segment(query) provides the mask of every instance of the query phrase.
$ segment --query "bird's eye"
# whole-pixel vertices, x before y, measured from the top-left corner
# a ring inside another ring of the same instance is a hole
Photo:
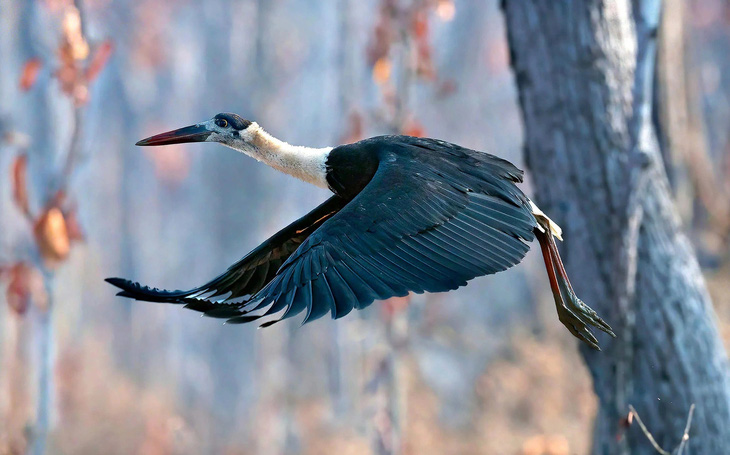
[[[216,123],[216,125],[222,128],[226,128],[228,125],[228,124],[227,120],[220,118],[222,119],[217,119],[215,123]]]

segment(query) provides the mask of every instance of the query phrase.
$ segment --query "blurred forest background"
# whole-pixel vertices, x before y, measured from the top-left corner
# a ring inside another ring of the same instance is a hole
[[[133,147],[138,139],[230,111],[254,120],[273,134],[294,144],[326,146],[390,132],[436,137],[500,155],[523,167],[521,124],[502,13],[496,0],[84,0],[0,0],[0,363],[0,454],[42,452],[68,454],[116,453],[489,454],[560,455],[588,452],[597,403],[576,341],[558,322],[537,247],[520,266],[447,294],[419,295],[377,304],[337,322],[324,319],[300,328],[296,321],[259,331],[250,326],[228,326],[175,307],[117,299],[104,277],[121,275],[166,288],[185,288],[207,281],[284,225],[306,213],[327,194],[222,147],[196,145],[143,149]],[[730,4],[723,0],[666,0],[660,46],[659,99],[682,78],[680,105],[665,105],[661,140],[684,142],[667,161],[679,212],[701,260],[726,346],[730,345],[730,78]]]

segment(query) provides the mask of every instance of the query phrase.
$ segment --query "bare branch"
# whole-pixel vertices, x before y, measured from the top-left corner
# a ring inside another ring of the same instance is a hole
[[[671,455],[676,453],[676,455],[682,455],[685,447],[689,439],[689,433],[696,404],[692,403],[689,410],[686,425],[680,442],[676,449],[671,452],[669,452],[661,448],[643,422],[638,413],[632,405],[629,405],[630,413],[636,420],[647,439],[658,453],[662,455]]]
[[[629,405],[630,412],[636,419],[642,431],[655,450],[662,455],[671,455],[671,453],[666,451],[660,447],[641,419],[638,413],[632,405]]]
[[[680,443],[677,449],[677,455],[682,455],[684,448],[686,444],[689,439],[689,433],[695,408],[695,404],[692,403],[689,411],[687,421],[683,435]]]

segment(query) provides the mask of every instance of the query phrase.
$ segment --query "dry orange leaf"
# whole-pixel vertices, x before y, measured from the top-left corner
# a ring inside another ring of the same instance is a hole
[[[30,214],[27,189],[27,156],[23,154],[16,157],[11,168],[11,180],[13,196],[13,200],[22,212],[27,215]]]
[[[55,266],[68,257],[70,250],[70,240],[66,221],[63,214],[59,208],[55,207],[51,207],[37,220],[34,226],[34,235],[41,255],[49,267]]]
[[[71,243],[77,242],[81,241],[82,243],[85,239],[85,234],[83,229],[78,219],[77,210],[74,208],[64,214],[69,239]]]
[[[388,58],[383,57],[378,59],[375,63],[373,67],[373,78],[375,82],[379,84],[383,84],[389,80],[391,73],[391,63]]]
[[[453,0],[439,0],[436,8],[436,12],[439,17],[442,21],[450,21],[454,19],[455,13],[455,5]]]
[[[68,46],[69,55],[75,60],[85,60],[89,54],[89,47],[82,33],[82,26],[80,13],[76,7],[70,5],[66,10],[63,20],[63,33],[65,41]]]
[[[105,40],[96,50],[86,70],[86,79],[90,82],[96,79],[107,63],[113,51],[113,44],[111,40]]]
[[[19,84],[22,91],[28,91],[35,83],[37,79],[39,73],[42,66],[42,62],[40,58],[35,57],[26,61],[23,67],[21,75]]]
[[[1,271],[3,278],[8,284],[6,292],[6,300],[11,309],[17,314],[21,315],[25,313],[32,302],[44,309],[47,307],[47,296],[40,271],[23,262],[19,262]]]
[[[421,11],[417,11],[413,18],[413,20],[411,24],[412,32],[416,39],[422,39],[427,38],[429,32],[428,21],[427,17],[425,13]]]
[[[60,83],[61,90],[73,99],[76,106],[80,106],[88,102],[87,73],[82,69],[82,64],[89,56],[89,45],[83,34],[81,19],[78,9],[73,6],[68,6],[63,17],[63,38],[58,49],[59,67],[55,74]],[[100,60],[101,66],[96,66],[100,70],[108,56],[102,55]]]
[[[415,120],[409,120],[403,128],[402,131],[404,135],[412,136],[417,137],[422,137],[425,135],[425,131],[423,127],[420,123]]]

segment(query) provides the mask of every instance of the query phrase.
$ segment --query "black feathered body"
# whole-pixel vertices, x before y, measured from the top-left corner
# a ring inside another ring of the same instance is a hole
[[[228,318],[232,322],[247,322],[266,316],[280,313],[279,318],[264,325],[305,312],[304,323],[329,313],[337,319],[376,300],[405,295],[409,292],[440,292],[456,289],[475,277],[498,272],[519,263],[529,248],[537,223],[527,198],[515,184],[522,181],[522,172],[509,162],[491,155],[437,140],[404,136],[382,136],[334,148],[327,157],[327,183],[335,195],[308,214],[276,234],[211,282],[189,291],[162,291],[119,279],[108,280],[122,289],[121,295],[142,300],[179,303],[212,316]]]

